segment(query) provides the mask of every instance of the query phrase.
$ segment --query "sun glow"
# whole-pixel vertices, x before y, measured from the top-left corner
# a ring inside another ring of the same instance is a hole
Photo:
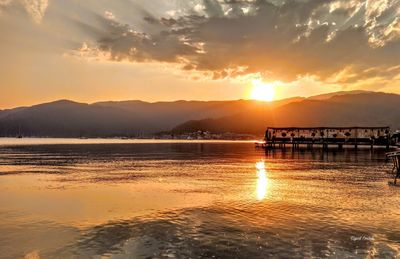
[[[273,101],[275,96],[275,90],[273,84],[267,83],[265,83],[260,80],[253,80],[252,82],[251,99],[263,101]]]

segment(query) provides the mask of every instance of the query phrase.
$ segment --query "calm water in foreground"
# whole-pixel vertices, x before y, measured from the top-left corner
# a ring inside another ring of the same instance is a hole
[[[323,257],[344,258],[357,258],[372,257],[395,258],[400,256],[400,188],[388,185],[391,164],[385,162],[384,151],[352,150],[323,152],[319,150],[309,151],[277,151],[268,153],[255,149],[252,143],[224,142],[199,142],[135,141],[115,143],[97,140],[0,140],[0,258],[213,258]]]

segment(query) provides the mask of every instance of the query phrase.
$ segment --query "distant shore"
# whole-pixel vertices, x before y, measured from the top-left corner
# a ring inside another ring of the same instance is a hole
[[[233,133],[229,132],[221,133],[213,133],[206,131],[199,131],[201,130],[189,133],[175,133],[165,132],[153,134],[143,135],[129,135],[131,134],[123,135],[107,135],[99,136],[93,135],[71,136],[26,136],[22,135],[12,136],[0,136],[0,138],[20,139],[31,138],[47,139],[51,138],[58,139],[99,139],[118,140],[116,139],[125,140],[189,140],[226,140],[230,141],[235,140],[258,140],[264,137],[261,135],[247,134]]]
[[[204,140],[194,139],[190,140],[186,139],[150,139],[152,138],[144,139],[133,139],[113,138],[61,138],[39,137],[16,138],[4,137],[0,137],[0,146],[15,145],[36,145],[59,144],[131,144],[147,144],[158,143],[162,144],[173,143],[228,143],[232,142],[239,143],[252,143],[257,140],[210,140],[212,139]]]

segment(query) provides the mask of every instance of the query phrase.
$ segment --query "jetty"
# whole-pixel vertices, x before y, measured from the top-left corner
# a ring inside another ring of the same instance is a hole
[[[331,146],[335,146],[341,150],[344,146],[350,146],[356,149],[360,146],[368,146],[372,149],[378,146],[389,149],[391,144],[390,127],[384,127],[268,127],[265,133],[265,137],[263,142],[258,144],[258,146],[267,149],[284,148],[288,146],[295,148],[305,147],[311,149],[315,147],[322,147],[324,150]]]
[[[400,151],[394,151],[396,152],[391,152],[386,154],[387,158],[391,158],[393,162],[393,166],[391,174],[392,173],[394,176],[394,185],[396,185],[397,179],[398,178],[400,178]]]

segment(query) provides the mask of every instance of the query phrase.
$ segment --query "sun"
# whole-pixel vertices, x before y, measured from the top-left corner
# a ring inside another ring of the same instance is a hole
[[[273,101],[275,96],[275,92],[274,87],[273,85],[269,83],[265,83],[260,80],[253,80],[252,82],[251,99],[263,101]]]

